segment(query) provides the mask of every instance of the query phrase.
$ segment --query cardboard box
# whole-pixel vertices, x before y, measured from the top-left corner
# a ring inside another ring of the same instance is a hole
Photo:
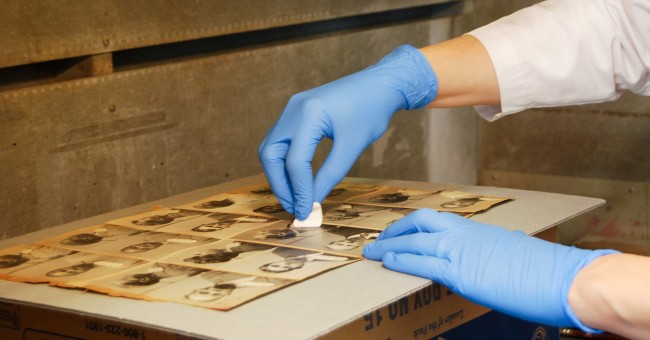
[[[371,311],[360,318],[333,330],[322,337],[324,339],[428,339],[434,336],[456,328],[489,312],[489,309],[472,303],[455,294],[440,284],[433,283],[407,296],[391,302],[386,305]],[[484,332],[489,333],[489,329],[485,327]]]
[[[438,339],[473,338],[472,334],[479,334],[478,338],[519,338],[555,339],[559,330],[510,318],[472,303],[448,291],[445,287],[425,279],[386,270],[376,261],[360,261],[325,273],[252,301],[227,312],[211,310],[173,303],[153,302],[111,297],[79,290],[56,288],[41,284],[27,284],[0,280],[0,338],[47,339],[81,338],[94,339],[195,339],[207,338],[230,339],[307,339],[311,338],[334,339]],[[398,181],[357,180],[361,181],[416,188],[448,188],[485,195],[517,197],[514,201],[493,208],[471,218],[485,223],[498,224],[510,229],[518,229],[530,234],[544,233],[552,237],[554,225],[604,203],[598,199],[500,188],[444,185]],[[173,206],[243,186],[258,183],[264,178],[260,175],[207,188],[30,234],[0,242],[0,248],[6,248],[147,210],[151,205]]]
[[[124,320],[114,320],[48,307],[44,305],[35,305],[17,301],[15,302],[0,302],[0,334],[3,339],[123,339],[188,339],[193,338],[183,336],[165,330],[134,324]]]
[[[372,311],[361,317],[317,338],[322,339],[430,339],[435,336],[439,339],[529,339],[548,340],[559,339],[559,328],[542,325],[521,320],[488,309],[472,303],[450,292],[444,287],[438,284],[432,284],[408,296]],[[0,307],[0,334],[3,339],[67,339],[74,338],[107,340],[124,339],[202,339],[206,337],[133,323],[126,320],[111,319],[62,310],[41,305],[34,305],[17,302],[1,302]]]

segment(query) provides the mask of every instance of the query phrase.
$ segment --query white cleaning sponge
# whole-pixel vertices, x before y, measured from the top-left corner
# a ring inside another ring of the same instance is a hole
[[[293,227],[301,228],[320,227],[323,221],[322,207],[319,202],[314,202],[313,205],[312,211],[307,218],[308,219],[302,220],[294,219],[293,223]]]

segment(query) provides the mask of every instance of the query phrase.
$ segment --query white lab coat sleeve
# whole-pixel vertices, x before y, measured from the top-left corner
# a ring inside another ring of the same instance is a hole
[[[481,116],[490,121],[530,108],[584,104],[616,100],[624,89],[643,95],[650,95],[650,0],[549,0],[524,9],[468,33],[481,41],[491,58],[497,75],[501,100],[501,106],[475,106]]]

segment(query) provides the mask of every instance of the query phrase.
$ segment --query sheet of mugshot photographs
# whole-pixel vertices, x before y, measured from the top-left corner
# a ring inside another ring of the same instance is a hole
[[[361,260],[363,246],[371,242],[391,223],[416,209],[425,207],[467,216],[483,211],[510,198],[481,196],[463,192],[438,190],[426,191],[375,185],[343,182],[334,189],[323,204],[324,222],[322,228],[296,228],[291,225],[293,216],[285,212],[266,183],[243,188],[172,208],[162,208],[84,228],[27,245],[18,246],[0,251],[0,278],[19,282],[46,283],[54,286],[85,289],[110,295],[153,301],[170,301],[219,310],[229,310],[248,301],[335,268]]]

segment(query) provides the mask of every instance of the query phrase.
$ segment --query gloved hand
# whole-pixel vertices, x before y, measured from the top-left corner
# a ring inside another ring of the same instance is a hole
[[[544,241],[527,235],[519,231],[509,231],[503,228],[480,223],[449,213],[442,213],[427,209],[421,209],[399,220],[382,232],[375,242],[364,247],[364,257],[374,260],[382,260],[385,267],[397,271],[427,278],[442,284],[458,294],[474,302],[519,318],[556,326],[579,327],[586,331],[597,332],[581,323],[568,306],[568,291],[578,271],[599,256],[617,252],[612,250],[584,250]]]
[[[402,109],[417,109],[423,107],[434,99],[437,93],[437,79],[426,58],[414,47],[405,45],[396,49],[375,64],[361,71],[313,89],[294,95],[289,101],[281,116],[260,145],[258,152],[265,174],[274,192],[285,209],[301,220],[307,218],[314,202],[321,202],[336,184],[341,181],[365,148],[379,138],[385,132],[394,113]],[[333,143],[330,153],[314,179],[311,164],[317,146],[324,137],[332,139]]]

